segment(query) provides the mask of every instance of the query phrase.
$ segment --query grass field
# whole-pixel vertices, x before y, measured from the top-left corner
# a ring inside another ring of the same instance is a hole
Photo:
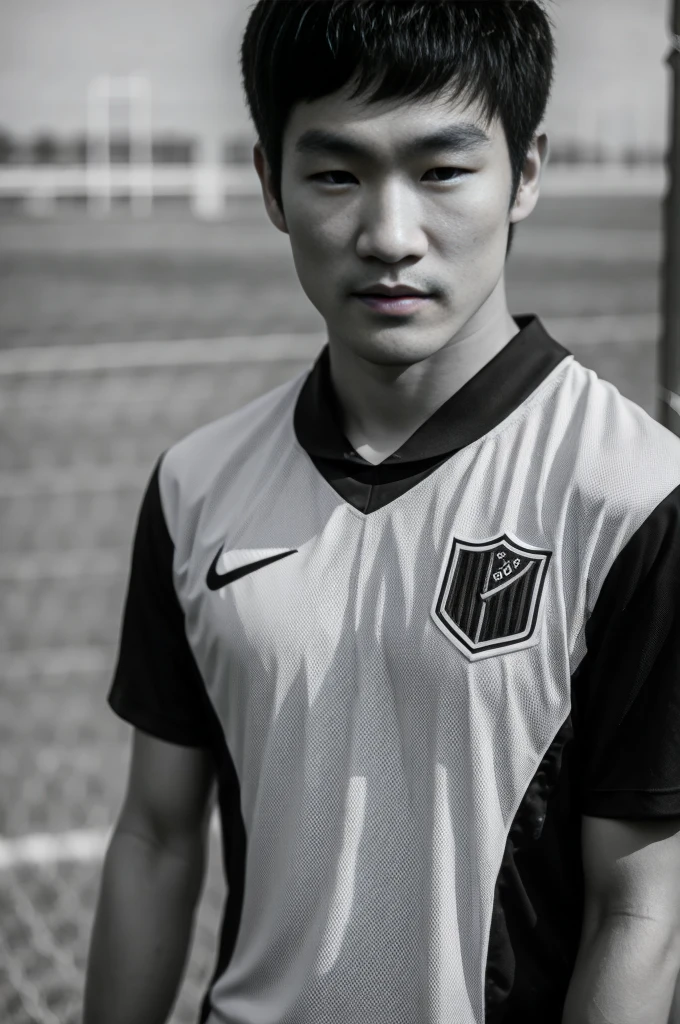
[[[109,222],[92,221],[72,210],[41,221],[6,212],[0,220],[0,390],[3,442],[0,452],[0,591],[2,643],[0,662],[0,1018],[4,1024],[78,1024],[83,974],[105,839],[119,807],[126,776],[130,730],[104,703],[115,653],[135,518],[144,485],[159,453],[194,427],[224,414],[300,372],[313,359],[324,324],[299,288],[286,238],[269,225],[257,204],[234,207],[225,223],[200,223],[179,209],[166,209],[147,221],[133,221],[123,209]],[[581,360],[654,415],[661,242],[659,199],[588,199],[543,199],[532,221],[520,228],[507,272],[511,312],[540,314],[554,335]],[[215,836],[187,973],[172,1018],[173,1024],[195,1021],[200,995],[213,966],[214,942],[224,891]],[[193,339],[244,338],[229,362],[229,342],[214,346],[223,354],[214,365],[190,366]],[[78,351],[99,347],[110,368],[79,368]],[[130,352],[153,340],[180,344],[154,347],[146,365],[131,367]]]

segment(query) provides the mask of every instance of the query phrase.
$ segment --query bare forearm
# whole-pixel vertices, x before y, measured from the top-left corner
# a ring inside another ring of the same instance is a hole
[[[179,856],[132,834],[114,832],[104,864],[98,905],[93,926],[86,980],[83,1024],[162,1024],[166,1021],[179,987],[186,960],[194,913],[202,882],[204,867],[204,849],[198,842]]]
[[[656,922],[627,917],[612,917],[583,939],[568,993],[562,1024],[668,1024],[679,963],[678,946]]]

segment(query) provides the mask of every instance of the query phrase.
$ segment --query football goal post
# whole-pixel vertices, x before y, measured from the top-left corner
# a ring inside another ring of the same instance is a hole
[[[119,177],[118,168],[112,168],[111,145],[113,132],[112,115],[119,105],[123,105],[126,118],[126,133],[129,144],[129,162],[124,175],[132,209],[137,216],[151,213],[153,197],[151,119],[150,114],[150,83],[144,75],[129,75],[121,77],[99,76],[91,81],[88,89],[87,122],[86,182],[88,210],[93,215],[107,215],[111,210],[112,198],[116,190],[114,176]]]

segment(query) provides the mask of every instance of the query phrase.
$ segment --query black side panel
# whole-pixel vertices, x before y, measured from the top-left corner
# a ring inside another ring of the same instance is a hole
[[[571,715],[559,730],[529,786],[511,826],[496,887],[487,962],[485,990],[486,1024],[561,1024],[563,1006],[578,948],[582,921],[583,887],[580,847],[580,813],[578,803],[577,757]]]
[[[224,872],[228,887],[228,894],[221,923],[218,955],[210,983],[202,1001],[198,1024],[205,1024],[211,1012],[210,994],[214,983],[225,971],[232,955],[240,924],[243,901],[247,840],[240,804],[240,785],[231,756],[228,750],[220,723],[213,708],[215,745],[217,757],[218,799],[222,836],[222,852]]]

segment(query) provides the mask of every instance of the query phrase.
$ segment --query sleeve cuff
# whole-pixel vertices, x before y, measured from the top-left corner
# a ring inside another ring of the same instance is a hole
[[[680,817],[680,789],[650,791],[632,790],[602,790],[589,793],[582,800],[581,812],[585,815],[596,817],[638,820]]]
[[[117,716],[131,725],[150,735],[167,742],[186,747],[206,748],[210,747],[210,742],[205,737],[190,731],[179,723],[150,716],[142,710],[122,701],[113,691],[107,698],[107,702]]]

